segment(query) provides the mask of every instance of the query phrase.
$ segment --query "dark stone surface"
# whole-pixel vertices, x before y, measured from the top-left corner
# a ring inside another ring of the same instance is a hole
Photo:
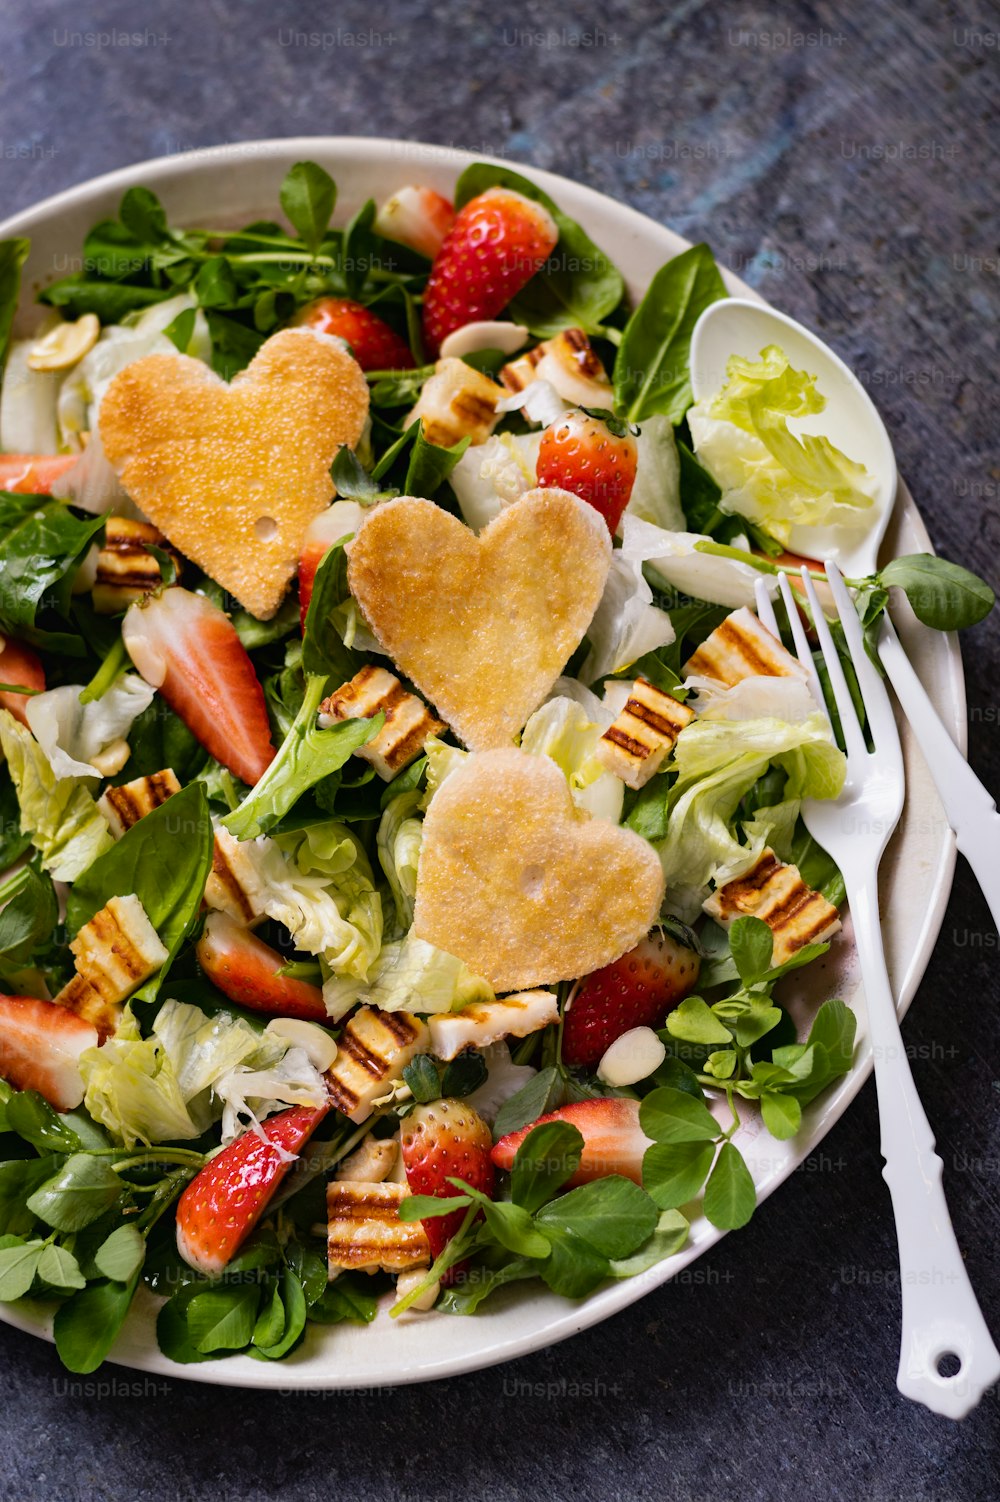
[[[571,174],[713,245],[720,259],[828,338],[871,385],[938,548],[995,579],[1000,527],[996,438],[998,233],[995,163],[998,11],[931,1],[863,4],[608,3],[599,11],[487,5],[241,4],[234,0],[153,6],[41,0],[0,10],[0,200],[4,213],[119,164],[204,144],[301,133],[385,134],[490,150]],[[998,1494],[997,1393],[960,1426],[906,1403],[895,1391],[898,1319],[892,1220],[881,1176],[872,1085],[816,1154],[751,1223],[677,1282],[575,1341],[474,1377],[376,1396],[279,1398],[171,1382],[137,1397],[74,1396],[51,1347],[2,1327],[0,1494],[9,1499],[314,1498],[564,1497],[869,1499],[874,1502],[976,1502]],[[961,865],[939,947],[903,1032],[945,1165],[956,1229],[985,1310],[998,1312],[1000,1257],[997,939],[977,887]],[[1000,618],[966,635],[972,763],[993,787],[1000,787]],[[92,35],[116,30],[132,37],[106,46]]]

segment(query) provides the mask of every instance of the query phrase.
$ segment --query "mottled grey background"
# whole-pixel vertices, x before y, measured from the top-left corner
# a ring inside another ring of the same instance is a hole
[[[244,138],[315,133],[395,135],[509,155],[577,177],[712,245],[721,260],[825,336],[870,384],[938,549],[996,579],[999,541],[996,336],[1000,255],[995,171],[1000,13],[928,0],[773,5],[615,0],[596,9],[486,4],[239,3],[71,5],[60,0],[0,4],[0,211],[8,213],[89,176],[139,159]],[[676,1283],[573,1342],[467,1379],[379,1395],[284,1398],[138,1379],[139,1397],[74,1396],[50,1346],[2,1327],[0,1493],[7,1499],[156,1499],[483,1498],[832,1499],[878,1502],[976,1502],[998,1494],[997,1392],[960,1427],[906,1403],[895,1392],[898,1317],[892,1220],[881,1176],[872,1085],[816,1154],[751,1223]],[[983,1304],[1000,1330],[997,940],[978,889],[960,866],[940,946],[903,1033],[945,1163],[956,1229]],[[972,764],[1000,788],[1000,619],[966,634]]]

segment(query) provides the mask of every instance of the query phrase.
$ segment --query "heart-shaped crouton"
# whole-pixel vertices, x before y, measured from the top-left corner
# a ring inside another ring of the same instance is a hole
[[[611,545],[607,528],[597,512],[569,492],[549,488],[530,491],[498,515],[478,537],[460,521],[428,500],[402,496],[370,511],[349,550],[348,583],[367,623],[394,661],[473,751],[508,746],[534,709],[538,707],[584,635],[602,595],[610,563]]]
[[[431,801],[424,821],[413,928],[415,935],[458,957],[502,993],[580,977],[611,962],[636,945],[656,921],[665,886],[660,861],[651,845],[637,834],[576,810],[564,775],[551,760],[512,748],[477,754],[449,776]]]
[[[127,366],[112,381],[100,406],[99,423],[104,449],[130,497],[172,543],[226,589],[252,614],[264,620],[276,613],[295,569],[308,523],[328,505],[335,491],[328,471],[340,447],[357,444],[368,413],[368,388],[362,372],[342,342],[307,328],[280,331],[265,342],[249,366],[228,385],[200,361],[181,355],[150,355]]]

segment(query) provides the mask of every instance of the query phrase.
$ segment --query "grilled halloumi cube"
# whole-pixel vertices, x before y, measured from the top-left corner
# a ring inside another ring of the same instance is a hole
[[[78,932],[69,945],[75,959],[77,975],[53,999],[79,1012],[101,1030],[96,1014],[100,1002],[105,1025],[117,1022],[116,1009],[167,960],[168,952],[160,940],[137,896],[129,894],[111,898]]]
[[[153,811],[174,794],[180,791],[180,783],[172,769],[167,768],[161,771],[106,790],[98,802],[98,806],[107,821],[112,834],[117,839],[147,814]]]
[[[780,862],[771,849],[765,847],[753,868],[723,886],[704,902],[703,909],[726,929],[740,916],[754,916],[766,923],[773,935],[772,966],[783,964],[807,944],[824,942],[841,929],[841,923],[836,908],[804,882],[796,865]]]
[[[608,375],[583,330],[572,328],[562,332],[502,367],[500,377],[508,391],[519,392],[534,381],[547,380],[564,400],[579,406],[609,408],[613,406],[613,391]]]
[[[214,843],[212,868],[207,879],[204,894],[204,901],[209,908],[226,913],[237,922],[247,927],[263,914],[259,878],[252,861],[242,844],[221,825],[216,825]]]
[[[428,1036],[425,1024],[406,1012],[384,1012],[374,1007],[363,1007],[351,1016],[338,1039],[338,1057],[325,1076],[334,1106],[359,1125],[370,1115],[374,1099],[385,1092],[389,1085],[400,1078],[403,1070],[417,1052],[425,1046]]]
[[[335,1180],[329,1184],[327,1190],[328,1236],[328,1271],[332,1279],[344,1270],[400,1272],[430,1263],[429,1241],[420,1221],[406,1222],[400,1219],[399,1208],[409,1193],[405,1186],[392,1183]]]
[[[797,678],[804,682],[809,681],[806,670],[775,636],[762,625],[757,616],[743,606],[727,617],[701,644],[684,666],[685,675],[713,679],[730,688],[746,678],[764,676]]]
[[[438,360],[433,375],[425,382],[417,402],[407,418],[405,427],[420,418],[424,437],[433,445],[451,447],[468,435],[474,445],[482,443],[491,435],[498,419],[496,404],[504,396],[504,390],[488,377],[455,356]]]
[[[639,676],[622,709],[597,743],[597,756],[604,766],[633,789],[639,789],[656,773],[674,745],[680,733],[694,718],[694,711]]]
[[[149,544],[170,552],[179,575],[180,561],[157,528],[145,522],[112,516],[108,518],[105,529],[105,540],[97,555],[95,579],[92,594],[94,609],[99,613],[115,613],[124,610],[135,601],[159,586],[162,577],[160,563],[149,549]]]
[[[440,1014],[431,1017],[428,1024],[433,1053],[443,1060],[451,1060],[468,1046],[481,1048],[508,1036],[521,1038],[558,1020],[558,1002],[555,994],[543,989],[509,995],[492,1003],[473,1003],[457,1013]]]
[[[122,1005],[108,1003],[90,981],[77,972],[52,1000],[65,1007],[93,1026],[97,1031],[99,1043],[103,1042],[116,1031],[122,1011]]]
[[[434,717],[420,698],[404,689],[398,678],[386,669],[366,665],[355,676],[326,699],[320,707],[319,726],[326,728],[340,720],[371,717],[381,712],[385,714],[385,723],[376,736],[357,751],[357,755],[371,764],[382,779],[388,782],[420,754],[427,739],[447,728],[443,722]]]
[[[369,1135],[354,1152],[349,1155],[339,1164],[334,1177],[339,1181],[381,1183],[390,1177],[399,1157],[399,1143],[395,1137],[377,1138]]]

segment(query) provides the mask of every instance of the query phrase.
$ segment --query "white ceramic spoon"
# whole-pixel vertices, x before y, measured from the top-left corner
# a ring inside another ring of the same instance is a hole
[[[903,1316],[898,1386],[903,1393],[950,1417],[963,1417],[1000,1374],[1000,1360],[969,1283],[950,1222],[941,1184],[942,1162],[934,1151],[934,1138],[915,1097],[910,1132],[882,1131],[885,1175],[892,1188],[900,1256]],[[878,483],[870,527],[862,533],[843,529],[793,530],[789,549],[814,558],[835,561],[844,575],[860,578],[876,571],[878,550],[895,500],[897,472],[890,438],[873,403],[847,366],[815,336],[783,314],[747,300],[727,299],[710,306],[701,316],[693,332],[691,355],[692,384],[696,400],[716,393],[726,381],[726,360],[734,354],[756,359],[767,344],[779,344],[794,365],[813,374],[828,403],[822,415],[794,421],[794,431],[822,433],[851,458],[862,461]],[[1000,928],[1000,820],[995,803],[951,739],[904,652],[887,613],[878,644],[883,665],[926,758],[959,847],[974,870]],[[963,1344],[962,1370],[950,1380],[929,1367],[946,1332]],[[912,1151],[917,1159],[919,1182],[910,1194],[896,1168]],[[947,1287],[927,1287],[927,1262],[947,1276]]]

